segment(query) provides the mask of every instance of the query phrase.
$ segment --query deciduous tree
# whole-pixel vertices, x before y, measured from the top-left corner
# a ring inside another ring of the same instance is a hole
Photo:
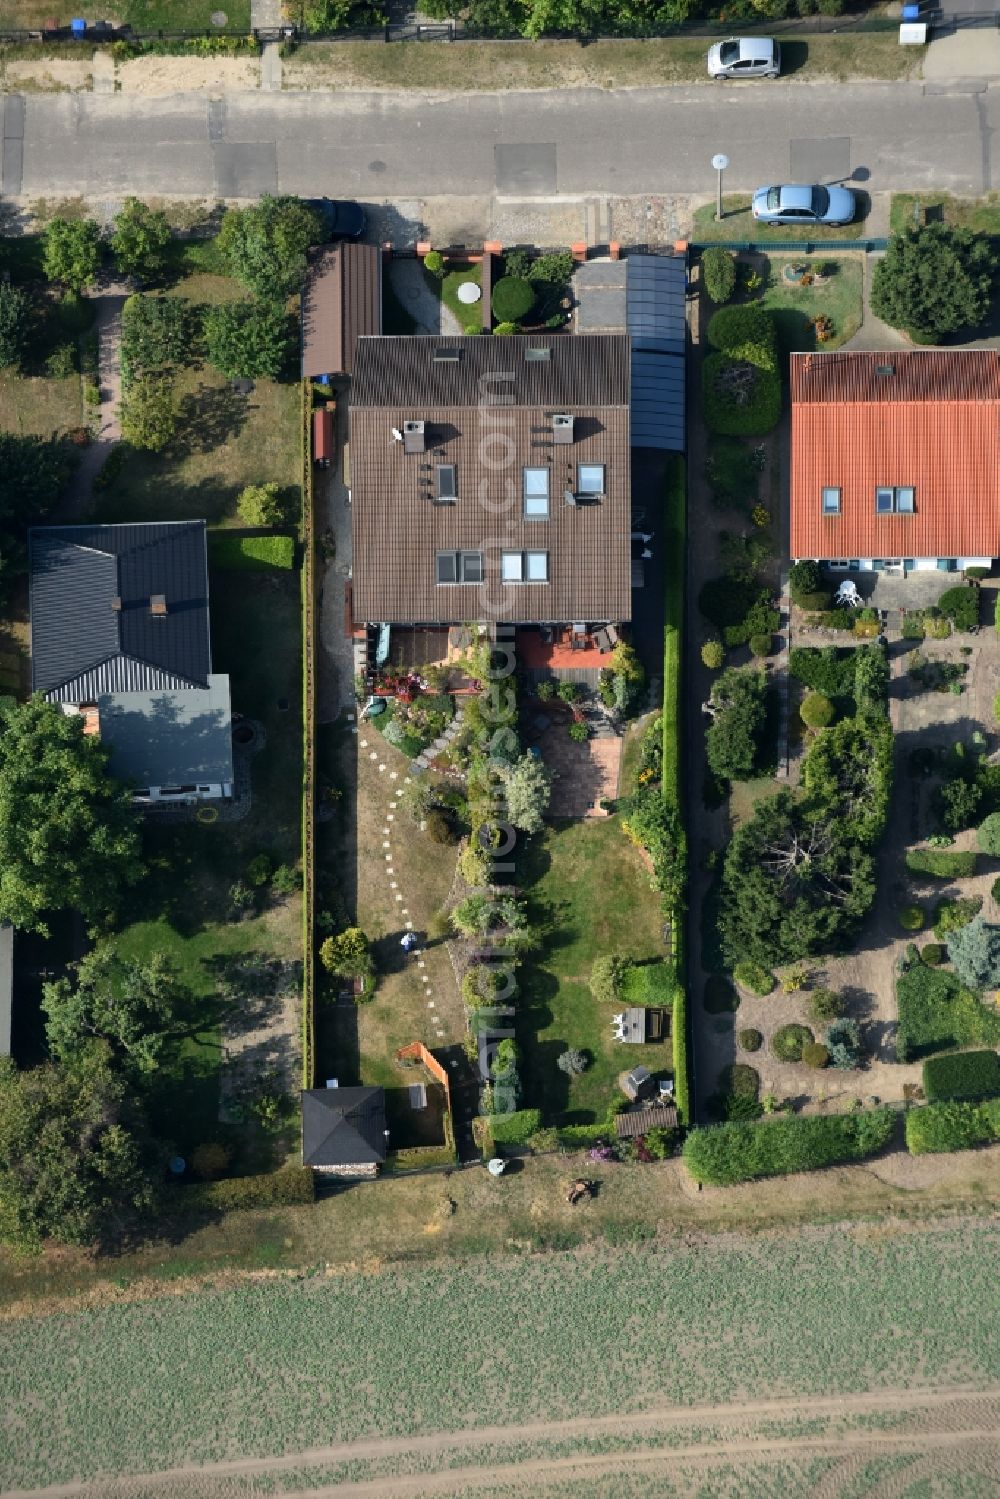
[[[154,281],[161,275],[166,265],[166,251],[172,236],[165,212],[152,209],[137,197],[127,197],[116,219],[111,241],[111,247],[119,273]]]
[[[289,322],[282,308],[273,304],[247,300],[210,307],[205,314],[204,326],[205,346],[209,362],[228,378],[277,378],[281,373],[288,355],[290,344]]]
[[[100,233],[98,224],[92,220],[69,221],[58,217],[50,221],[43,234],[43,270],[48,280],[61,284],[68,290],[80,293],[95,279],[100,263]]]
[[[281,303],[302,286],[307,270],[306,251],[320,240],[322,231],[318,216],[297,198],[264,195],[257,204],[243,209],[231,209],[224,215],[218,239],[218,246],[232,274],[260,298]]]
[[[751,778],[757,766],[760,738],[765,719],[765,679],[763,673],[730,668],[719,675],[713,683],[708,709],[713,719],[706,733],[706,752],[709,765],[714,774],[725,779],[741,780]]]
[[[27,346],[34,316],[34,308],[30,296],[21,288],[13,284],[0,282],[0,368],[19,369]]]
[[[110,944],[103,944],[79,961],[73,976],[43,985],[42,1007],[46,1015],[46,1036],[51,1054],[58,1059],[67,1060],[96,1038],[108,1042],[118,1058],[145,1073],[158,1066],[166,1042],[183,1034],[191,1022],[193,997],[189,988],[181,982],[175,964],[164,954],[154,953],[146,962],[122,958]]]
[[[73,908],[92,923],[117,910],[124,889],[136,883],[143,873],[139,820],[128,789],[107,773],[108,751],[95,736],[84,736],[81,718],[63,714],[59,707],[36,695],[26,703],[0,709],[0,919],[20,928],[48,933],[46,912]]]
[[[515,828],[528,834],[538,833],[542,828],[544,815],[550,800],[552,778],[550,770],[539,757],[526,753],[511,765],[499,767],[499,775],[506,795],[506,820]]]

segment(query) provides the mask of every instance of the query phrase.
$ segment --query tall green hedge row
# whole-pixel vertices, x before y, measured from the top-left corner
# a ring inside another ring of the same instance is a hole
[[[972,876],[977,873],[977,854],[973,851],[958,851],[935,849],[918,849],[909,851],[906,855],[906,868],[912,874],[925,876],[937,879],[948,880]]]
[[[807,1116],[777,1117],[749,1123],[737,1122],[691,1131],[684,1144],[683,1156],[691,1177],[703,1184],[725,1186],[748,1180],[812,1170],[873,1155],[888,1144],[895,1130],[896,1116],[893,1110],[883,1108],[869,1111],[835,1116]]]
[[[935,1102],[947,1100],[973,1100],[1000,1096],[1000,1055],[994,1050],[974,1050],[929,1057],[923,1064],[923,1087],[928,1101]]]
[[[290,1166],[268,1174],[233,1178],[177,1188],[169,1200],[180,1213],[223,1212],[244,1209],[263,1209],[312,1203],[314,1199],[314,1177],[310,1167]]]
[[[912,1154],[957,1151],[1000,1140],[1000,1098],[977,1102],[946,1101],[908,1110],[905,1121],[905,1135],[907,1147]]]
[[[686,553],[686,473],[684,461],[679,455],[671,455],[667,467],[664,501],[665,554],[666,558],[661,790],[663,797],[675,806],[683,819],[680,778],[682,628],[684,612],[684,588]],[[673,912],[674,965],[676,976],[672,1014],[672,1042],[675,1095],[679,1120],[686,1125],[691,1119],[686,976],[684,954],[683,910]]]

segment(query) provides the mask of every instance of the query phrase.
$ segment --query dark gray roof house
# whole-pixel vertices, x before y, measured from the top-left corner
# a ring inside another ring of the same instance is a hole
[[[229,678],[212,672],[206,532],[205,521],[33,528],[29,533],[32,687],[68,712],[85,711],[87,732],[99,732],[110,747],[112,773],[135,784],[140,795],[156,801],[162,795],[229,795],[233,778]]]
[[[336,1175],[375,1175],[386,1158],[387,1145],[384,1089],[380,1087],[365,1086],[345,1087],[340,1086],[305,1090],[302,1095],[303,1164],[320,1171]]]

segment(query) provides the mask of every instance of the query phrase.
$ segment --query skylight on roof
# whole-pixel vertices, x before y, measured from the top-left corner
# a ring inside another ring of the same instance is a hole
[[[439,347],[434,350],[433,359],[434,362],[439,362],[458,363],[461,357],[461,352],[459,348],[451,346]]]
[[[527,346],[524,351],[525,362],[549,362],[551,357],[551,350],[549,347]]]

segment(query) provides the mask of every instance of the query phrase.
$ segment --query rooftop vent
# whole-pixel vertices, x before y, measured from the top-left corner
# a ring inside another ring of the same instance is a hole
[[[167,614],[167,602],[165,594],[152,594],[150,600],[150,612],[153,617],[165,617]]]
[[[893,376],[895,372],[894,364],[884,363],[876,366],[875,371],[876,376],[883,378],[887,378]]]
[[[121,596],[113,596],[111,600],[111,608],[113,612],[120,614],[122,611],[122,600]]]
[[[551,358],[551,349],[546,346],[527,346],[524,351],[525,362],[549,362]]]
[[[410,454],[423,453],[426,448],[426,439],[425,424],[423,420],[410,420],[403,422],[403,439],[404,453]]]
[[[553,442],[558,445],[572,444],[574,439],[574,417],[570,414],[555,414],[552,418]]]
[[[437,363],[459,363],[461,356],[461,352],[459,348],[452,346],[443,346],[435,349],[433,355],[433,361]]]

